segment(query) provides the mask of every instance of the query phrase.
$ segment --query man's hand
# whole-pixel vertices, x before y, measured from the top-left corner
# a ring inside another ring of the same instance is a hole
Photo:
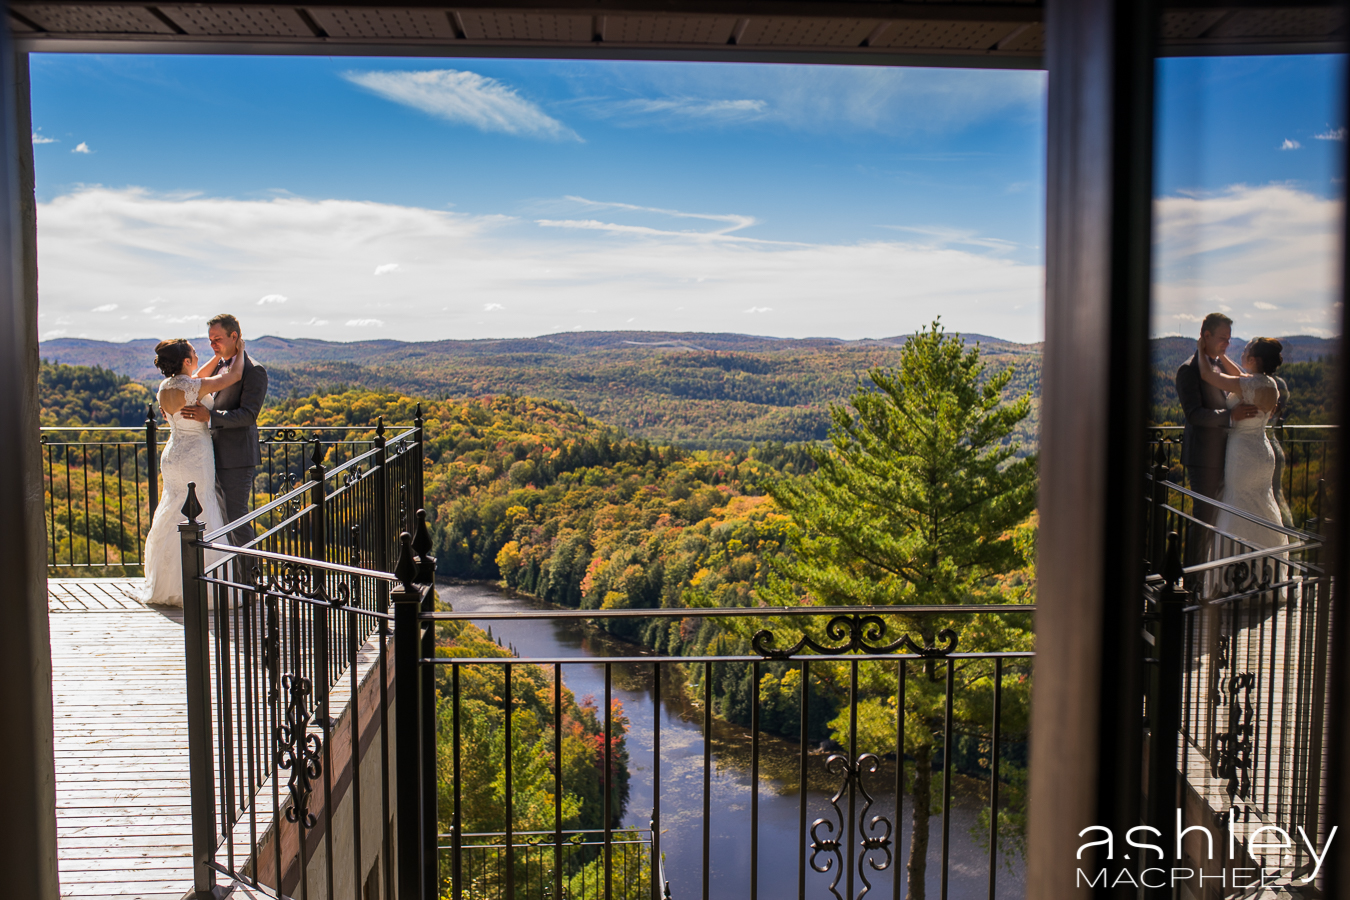
[[[1233,422],[1236,422],[1255,417],[1262,414],[1260,408],[1253,404],[1243,403],[1232,409],[1230,413],[1230,417]]]
[[[196,421],[205,422],[209,422],[210,418],[210,413],[206,408],[199,404],[190,406],[186,406],[180,410],[180,414],[185,418]],[[1255,410],[1254,405],[1251,409]]]

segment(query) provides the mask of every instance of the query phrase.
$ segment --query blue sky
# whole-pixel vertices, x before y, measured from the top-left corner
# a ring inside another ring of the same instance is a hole
[[[1167,59],[1158,63],[1154,332],[1193,334],[1206,312],[1222,311],[1234,318],[1234,331],[1241,336],[1307,334],[1329,335],[1339,330],[1338,278],[1346,125],[1342,111],[1343,57],[1325,56]]]
[[[84,335],[120,339],[177,334],[221,309],[238,313],[249,332],[342,339],[522,336],[576,329],[721,330],[787,336],[883,337],[912,331],[940,313],[949,328],[1031,341],[1041,338],[1045,75],[1033,72],[605,62],[92,56],[33,55],[32,70],[44,337]],[[1332,96],[1300,86],[1328,82],[1331,63],[1320,57],[1271,71],[1175,60],[1163,79],[1201,93],[1203,111],[1164,99],[1161,134],[1192,131],[1160,165],[1160,190],[1201,209],[1164,207],[1169,222],[1191,223],[1184,241],[1165,228],[1160,273],[1175,282],[1158,330],[1228,290],[1211,275],[1217,248],[1194,244],[1195,223],[1233,215],[1234,204],[1295,208],[1293,228],[1317,227],[1340,196],[1329,175],[1343,142],[1316,139],[1338,127]],[[1268,116],[1239,115],[1256,82]]]

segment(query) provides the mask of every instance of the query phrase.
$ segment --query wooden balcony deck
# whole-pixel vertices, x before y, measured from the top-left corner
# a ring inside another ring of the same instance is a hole
[[[185,704],[184,637],[178,611],[147,608],[123,593],[133,579],[52,579],[49,583],[54,696],[58,853],[62,897],[178,900],[191,888],[191,844]]]

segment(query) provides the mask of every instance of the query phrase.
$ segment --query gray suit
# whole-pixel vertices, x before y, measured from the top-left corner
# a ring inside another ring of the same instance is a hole
[[[1231,422],[1224,392],[1201,379],[1197,358],[1194,354],[1176,373],[1175,382],[1177,394],[1185,417],[1181,462],[1185,468],[1190,488],[1203,496],[1221,500],[1224,484],[1224,472],[1228,432]],[[1193,536],[1187,543],[1187,565],[1201,561],[1205,542]],[[1198,519],[1212,526],[1217,516],[1217,509],[1208,504],[1195,503],[1194,514]]]
[[[235,521],[248,513],[255,471],[261,460],[257,422],[267,392],[268,380],[266,370],[252,361],[245,352],[243,370],[239,381],[217,393],[210,419],[210,432],[213,440],[218,483],[224,495],[227,521]],[[231,541],[238,547],[254,537],[252,525],[245,525],[231,533]]]

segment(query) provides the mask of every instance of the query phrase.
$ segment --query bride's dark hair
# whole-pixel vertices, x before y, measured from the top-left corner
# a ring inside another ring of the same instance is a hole
[[[188,340],[180,338],[161,341],[155,348],[156,356],[154,363],[157,369],[167,378],[181,373],[183,364],[191,355],[192,348]]]
[[[1282,344],[1276,339],[1264,337],[1255,337],[1247,344],[1246,352],[1259,361],[1262,368],[1262,374],[1273,375],[1282,363]]]

